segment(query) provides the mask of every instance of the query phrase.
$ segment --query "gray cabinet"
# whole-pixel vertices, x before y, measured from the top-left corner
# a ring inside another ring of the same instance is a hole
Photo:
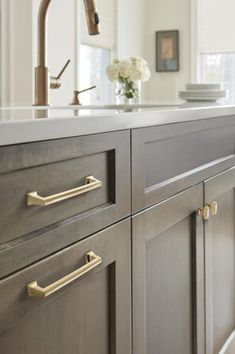
[[[203,203],[203,184],[199,184],[133,217],[133,354],[204,354],[204,278],[203,273],[204,263],[203,220],[196,216],[196,211]]]
[[[210,179],[205,182],[205,204],[209,205],[215,201],[218,203],[218,210],[217,215],[210,217],[205,223],[205,255],[206,299],[206,354],[217,354],[227,339],[235,329],[235,167]]]
[[[93,354],[125,354],[131,354],[131,308],[130,304],[131,296],[130,220],[128,219],[82,241],[1,281],[0,286],[1,301],[0,308],[0,354],[6,354]],[[83,275],[59,290],[59,283],[53,283],[72,273],[76,270],[83,270]],[[48,295],[48,297],[30,297],[27,293],[27,285],[35,281],[42,289],[42,295]],[[99,256],[97,264],[87,264],[86,273],[84,266],[84,255],[91,251]],[[49,284],[55,284],[51,287],[47,288]],[[53,294],[48,290],[53,290]]]
[[[134,354],[204,354],[218,354],[235,329],[235,166],[215,176],[140,213],[133,217],[133,332]],[[208,207],[209,215],[204,214],[204,218],[197,215],[196,211],[204,207]],[[230,347],[235,346],[233,341]]]
[[[217,354],[235,328],[235,166],[235,126],[233,117],[218,119],[190,122],[43,142],[1,147],[0,152],[0,295],[0,354],[206,354]],[[90,183],[89,176],[93,176],[99,182],[96,188],[47,206],[27,204],[28,194],[36,191],[44,202],[78,189],[86,190]]]
[[[0,208],[0,278],[25,267],[106,227],[130,215],[130,131],[125,131],[101,134],[11,146],[0,147],[0,193],[1,197]],[[36,191],[40,199],[41,205],[28,205],[28,195]],[[93,176],[98,183],[88,184],[89,176]],[[74,196],[74,191],[87,191]],[[62,200],[57,196],[62,194],[67,196]],[[49,205],[43,204],[48,200],[54,202]]]
[[[132,211],[136,213],[169,197],[203,181],[229,168],[235,164],[235,130],[234,117],[225,117],[217,119],[189,122],[137,129],[132,131]]]

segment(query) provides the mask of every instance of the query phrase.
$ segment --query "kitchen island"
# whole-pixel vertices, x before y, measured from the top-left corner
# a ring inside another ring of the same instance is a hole
[[[92,115],[87,110],[51,109],[41,108],[40,119],[35,119],[35,109],[1,109],[0,125],[0,293],[3,300],[0,306],[0,353],[9,354],[92,354],[217,354],[234,331],[235,315],[235,197],[235,106],[191,108],[175,107],[142,107],[132,112],[92,109]]]

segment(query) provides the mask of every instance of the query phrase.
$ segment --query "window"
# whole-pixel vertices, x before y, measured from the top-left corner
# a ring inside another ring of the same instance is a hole
[[[96,0],[100,20],[101,32],[100,36],[88,36],[86,20],[84,11],[81,12],[81,35],[80,58],[80,79],[79,86],[81,89],[96,85],[96,89],[86,93],[82,97],[82,102],[85,104],[107,104],[111,102],[112,91],[110,83],[107,78],[106,73],[106,68],[110,63],[116,48],[117,27],[116,29],[117,5],[117,0]]]
[[[207,83],[222,83],[223,89],[227,90],[227,97],[219,102],[226,104],[235,104],[235,53],[218,53],[214,54],[213,53],[209,54],[200,54],[200,82]]]
[[[212,0],[193,0],[196,5],[196,9],[195,14],[196,18],[195,23],[197,27],[197,41],[198,65],[198,79],[205,83],[221,83],[224,89],[228,91],[228,97],[218,102],[229,104],[235,103],[235,41],[232,40],[232,35],[235,30],[234,14],[235,8],[235,2],[231,0],[216,1]]]
[[[80,45],[80,86],[81,90],[96,85],[96,89],[83,94],[82,99],[83,104],[107,104],[111,101],[111,97],[110,84],[106,75],[106,68],[109,64],[111,60],[111,50],[107,49],[93,47],[85,45]]]

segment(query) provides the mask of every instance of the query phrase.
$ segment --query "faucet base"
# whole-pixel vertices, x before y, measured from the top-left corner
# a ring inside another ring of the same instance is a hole
[[[49,74],[49,69],[43,66],[39,66],[35,68],[35,99],[34,106],[49,106],[49,99],[48,101],[49,93],[49,87],[50,83]]]

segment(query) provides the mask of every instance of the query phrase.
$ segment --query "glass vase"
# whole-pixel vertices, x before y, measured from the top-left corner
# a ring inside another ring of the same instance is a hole
[[[124,82],[117,82],[115,93],[116,97],[116,104],[119,105],[131,105],[140,104],[141,102],[141,81],[135,81],[137,82],[132,82],[127,84]]]

